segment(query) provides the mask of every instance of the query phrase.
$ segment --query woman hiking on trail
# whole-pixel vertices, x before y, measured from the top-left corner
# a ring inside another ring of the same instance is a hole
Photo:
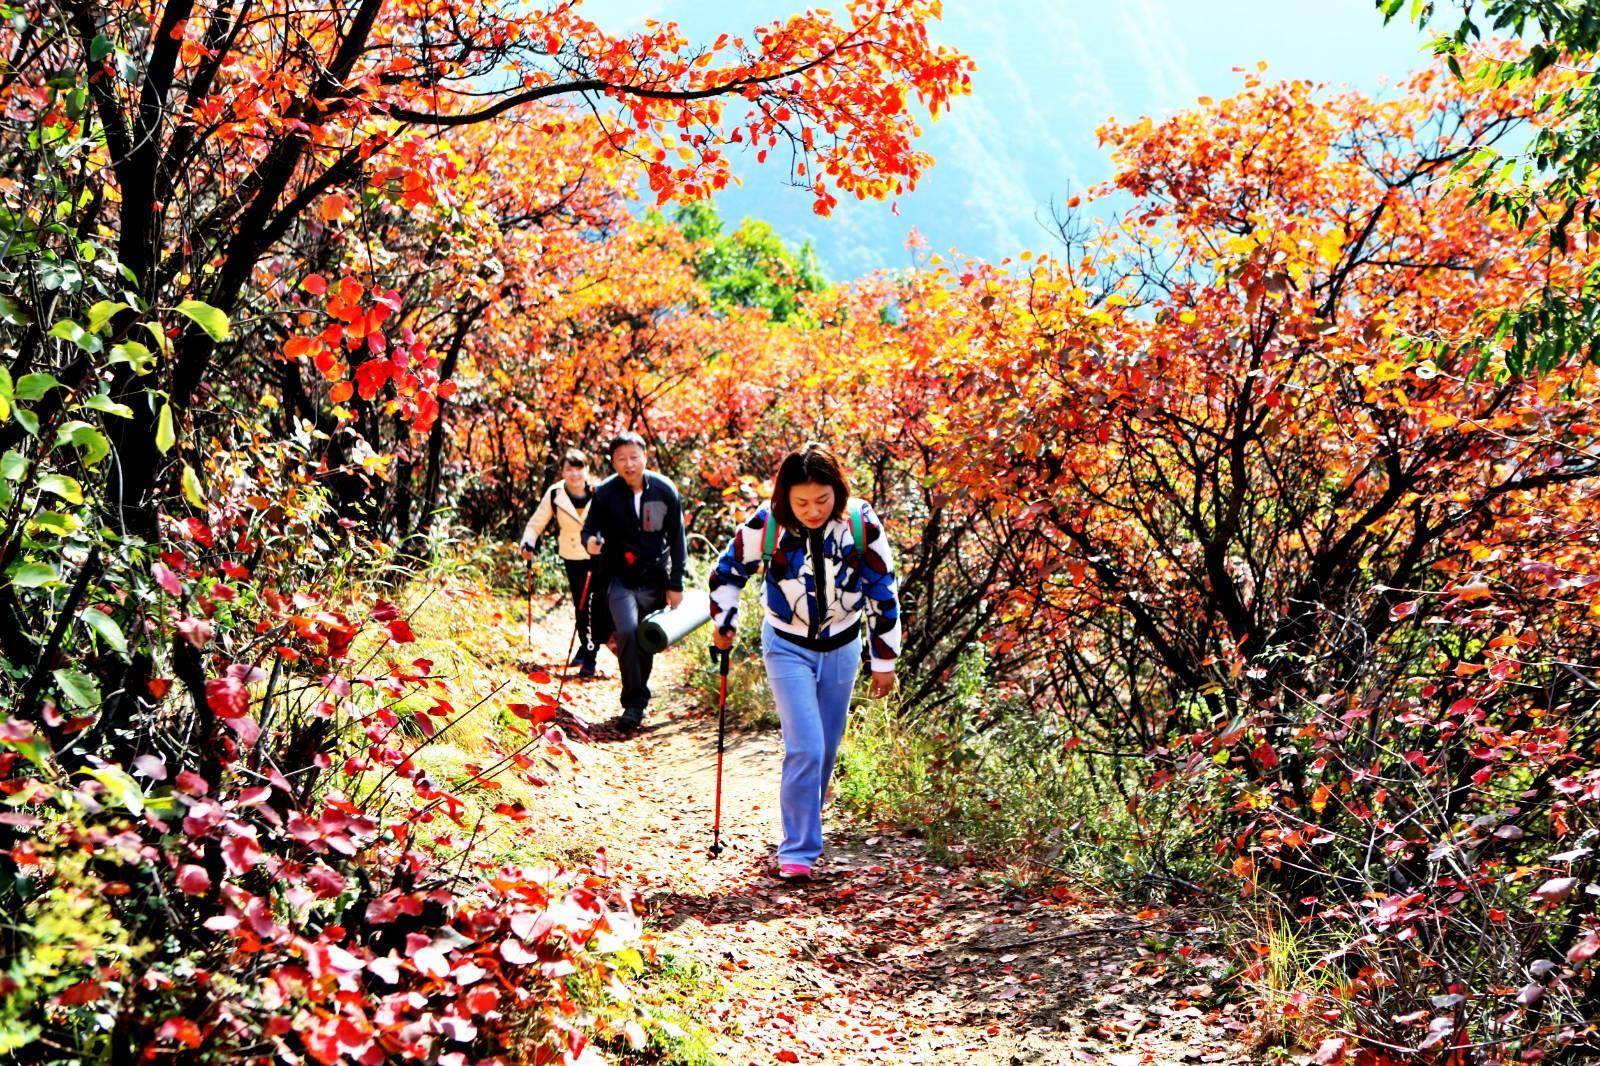
[[[587,679],[596,676],[598,647],[608,640],[611,628],[609,611],[606,605],[607,592],[598,568],[581,542],[581,533],[593,495],[586,454],[571,448],[564,455],[561,469],[562,479],[547,488],[522,534],[520,545],[524,558],[531,561],[552,521],[557,528],[557,545],[565,570],[574,610],[578,646],[572,664],[580,667],[578,677]]]
[[[821,814],[861,660],[862,614],[866,614],[872,696],[882,699],[893,690],[900,639],[899,611],[891,550],[881,523],[867,502],[851,498],[841,464],[827,448],[813,441],[783,457],[769,502],[739,527],[709,578],[716,647],[731,649],[737,626],[740,591],[757,568],[764,566],[762,654],[786,746],[779,793],[784,838],[777,852],[778,875],[785,879],[807,879],[822,850]]]

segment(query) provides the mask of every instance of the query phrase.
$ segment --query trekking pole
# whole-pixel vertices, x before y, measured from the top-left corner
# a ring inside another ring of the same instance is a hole
[[[534,561],[531,557],[528,561],[526,583],[526,643],[531,647],[531,638],[533,619],[534,573]]]
[[[721,649],[712,644],[709,650],[713,661],[719,663],[720,680],[719,687],[716,777],[714,807],[713,840],[709,853],[711,858],[716,859],[724,849],[720,842],[720,824],[725,737],[725,717],[731,649]]]
[[[569,664],[568,668],[562,670],[561,676],[556,697],[556,705],[560,706],[567,678],[571,672],[570,667],[570,662],[576,643],[580,626],[575,617],[573,631],[566,654],[566,660]],[[587,602],[593,575],[593,567],[586,574],[579,602]]]

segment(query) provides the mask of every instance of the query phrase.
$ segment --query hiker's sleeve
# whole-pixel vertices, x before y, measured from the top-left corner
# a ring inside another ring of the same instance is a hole
[[[682,592],[687,550],[681,495],[673,487],[670,514],[670,524],[667,532],[669,540],[670,568],[668,583],[669,590]]]
[[[869,622],[869,650],[873,672],[889,672],[895,669],[901,645],[901,636],[897,584],[891,545],[881,521],[868,504],[862,503],[861,508],[865,544],[862,563],[862,582]]]
[[[720,631],[732,631],[737,628],[737,618],[741,591],[760,564],[762,547],[761,543],[767,519],[767,510],[764,506],[751,518],[737,528],[727,547],[718,560],[709,577],[708,584],[714,625]]]
[[[549,490],[541,496],[539,504],[524,529],[521,541],[521,546],[533,551],[546,530],[553,515],[552,494]]]
[[[598,486],[594,491],[587,509],[580,535],[580,543],[587,553],[589,540],[596,535],[604,536],[601,521],[601,516],[604,512],[605,506],[599,494],[601,490]]]

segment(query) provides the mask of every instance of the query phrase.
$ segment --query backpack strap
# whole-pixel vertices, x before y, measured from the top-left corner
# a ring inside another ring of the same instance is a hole
[[[775,550],[778,536],[778,524],[774,514],[769,507],[765,522],[762,545],[762,564],[764,569],[769,567]]]
[[[855,549],[859,557],[864,554],[866,541],[862,508],[859,502],[852,501],[848,507],[848,514]]]

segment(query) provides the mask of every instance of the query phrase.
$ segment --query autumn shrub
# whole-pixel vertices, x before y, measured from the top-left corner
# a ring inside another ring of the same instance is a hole
[[[1276,912],[1315,957],[1316,985],[1296,1001],[1303,1016],[1331,1029],[1325,1054],[1520,1058],[1593,1051],[1600,937],[1595,908],[1597,629],[1596,368],[1576,363],[1536,376],[1513,374],[1491,338],[1463,355],[1483,308],[1518,304],[1543,289],[1579,282],[1587,256],[1530,258],[1527,231],[1512,218],[1475,208],[1448,168],[1470,182],[1475,148],[1539,123],[1535,87],[1469,91],[1442,71],[1425,71],[1392,103],[1249,76],[1241,94],[1172,118],[1106,127],[1119,169],[1105,189],[1132,199],[1121,231],[1067,230],[1068,252],[1024,267],[1025,280],[977,263],[950,279],[967,325],[928,323],[953,334],[943,476],[1039,534],[1025,563],[989,594],[1002,602],[990,640],[1045,648],[1020,675],[1025,714],[1062,713],[1084,746],[1121,752],[1138,766],[1140,804],[1180,791],[1208,868],[1197,881]]]
[[[229,492],[195,501],[156,562],[140,606],[151,622],[178,634],[171,678],[152,677],[120,728],[142,738],[122,759],[115,734],[85,753],[94,725],[68,703],[86,682],[56,679],[66,698],[44,700],[38,725],[12,716],[0,734],[13,876],[4,885],[11,911],[4,991],[5,1045],[72,1062],[82,1055],[118,1060],[135,1048],[205,1062],[267,1055],[324,1062],[512,1054],[547,1062],[579,1055],[597,1025],[568,987],[574,973],[604,985],[638,928],[631,898],[600,875],[539,865],[539,840],[517,849],[504,838],[533,832],[528,806],[503,785],[507,776],[539,785],[539,760],[565,757],[548,690],[512,706],[514,727],[480,738],[480,759],[443,778],[429,748],[477,709],[419,648],[410,619],[358,575],[385,573],[385,552],[322,522],[331,504],[312,482],[268,498],[268,483],[293,485],[304,457],[290,447],[273,451],[246,431],[213,452],[204,476]],[[189,657],[201,650],[227,664],[211,679],[187,676]],[[188,737],[198,723],[214,723],[216,742],[197,749]],[[267,574],[327,593],[280,593]],[[101,625],[94,629],[107,644],[120,632]]]
[[[1201,828],[1191,820],[1205,781],[1149,799],[1140,794],[1138,774],[1126,758],[1085,752],[1069,721],[1026,711],[1014,694],[993,696],[982,648],[972,649],[960,665],[945,709],[928,715],[908,714],[893,701],[860,700],[852,713],[833,794],[836,803],[860,820],[906,825],[925,835],[942,858],[1011,868],[1033,882],[1065,878],[1138,896],[1186,893],[1202,875]]]

